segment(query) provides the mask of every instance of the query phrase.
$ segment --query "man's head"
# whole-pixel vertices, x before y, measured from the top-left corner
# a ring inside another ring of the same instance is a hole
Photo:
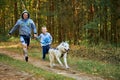
[[[46,26],[43,26],[42,29],[42,33],[44,33],[44,35],[47,31],[47,30]]]
[[[26,11],[23,11],[22,15],[22,19],[28,19],[30,17],[30,13],[29,15],[28,11],[24,10]]]

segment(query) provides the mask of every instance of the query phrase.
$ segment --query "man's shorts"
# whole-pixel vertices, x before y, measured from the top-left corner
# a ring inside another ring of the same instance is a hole
[[[27,44],[28,47],[30,43],[30,36],[22,35],[20,35],[20,40],[23,45],[26,44]]]

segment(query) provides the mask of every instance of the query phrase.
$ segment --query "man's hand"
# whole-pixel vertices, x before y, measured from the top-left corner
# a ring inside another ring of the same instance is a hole
[[[37,38],[37,34],[34,34],[34,38]]]
[[[8,36],[11,36],[11,33],[8,33]]]

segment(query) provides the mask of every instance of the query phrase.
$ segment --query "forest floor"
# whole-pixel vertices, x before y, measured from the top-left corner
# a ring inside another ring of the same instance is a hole
[[[41,68],[45,70],[53,73],[60,74],[67,77],[74,78],[76,80],[106,80],[98,76],[90,75],[85,73],[79,72],[71,68],[67,70],[64,68],[59,67],[58,65],[54,68],[50,68],[49,63],[48,61],[42,61],[39,59],[35,59],[37,58],[30,57],[29,60],[28,64],[29,63],[33,65]],[[25,79],[21,79],[24,80],[29,80],[28,78],[29,76],[35,79],[30,79],[32,80],[38,80],[36,79],[30,75],[26,72],[23,73],[23,72],[18,71],[14,69],[14,71],[12,67],[8,66],[5,64],[0,63],[0,70],[2,73],[0,74],[0,78],[3,80],[11,80],[9,79],[14,80],[16,80],[16,76],[15,78],[16,74],[18,79],[19,77],[19,80],[22,80],[20,79],[21,77]],[[11,51],[12,52],[5,50],[7,49],[0,49],[0,52],[13,58],[19,60],[24,61],[22,53],[21,55]]]
[[[42,80],[42,78],[40,79],[39,77],[39,79],[35,77],[31,74],[24,71],[22,71],[18,70],[11,66],[7,64],[0,62],[0,80]]]

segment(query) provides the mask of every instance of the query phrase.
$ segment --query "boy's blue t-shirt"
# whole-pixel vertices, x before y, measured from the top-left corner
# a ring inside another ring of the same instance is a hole
[[[42,33],[36,38],[41,40],[40,41],[41,46],[45,46],[51,44],[52,42],[52,35],[51,37],[50,32],[49,34],[48,32],[44,34]]]

